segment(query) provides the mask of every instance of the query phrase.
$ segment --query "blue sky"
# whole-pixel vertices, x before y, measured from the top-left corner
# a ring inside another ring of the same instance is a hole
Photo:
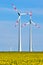
[[[39,29],[34,26],[32,26],[32,30],[33,38],[32,36],[33,44],[33,51],[43,51],[43,0],[0,0],[0,51],[10,51],[8,50],[17,51],[18,49],[18,26],[15,28],[14,26],[16,22],[16,21],[18,18],[18,17],[17,13],[16,13],[11,5],[13,2],[14,4],[18,9],[19,10],[24,12],[25,11],[32,11],[33,15],[32,13],[32,19],[34,22],[39,24],[40,25],[40,29]],[[29,51],[29,26],[25,26],[27,27],[22,28],[22,51]],[[29,15],[25,15],[27,16],[22,16],[21,18],[21,22],[22,24],[28,22],[29,20]]]

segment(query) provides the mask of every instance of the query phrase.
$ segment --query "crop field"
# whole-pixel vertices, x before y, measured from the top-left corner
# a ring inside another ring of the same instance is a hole
[[[0,65],[43,65],[43,52],[0,52]]]

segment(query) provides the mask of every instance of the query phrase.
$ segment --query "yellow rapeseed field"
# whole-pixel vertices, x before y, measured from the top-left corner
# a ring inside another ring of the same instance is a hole
[[[43,65],[43,52],[0,52],[0,65]]]

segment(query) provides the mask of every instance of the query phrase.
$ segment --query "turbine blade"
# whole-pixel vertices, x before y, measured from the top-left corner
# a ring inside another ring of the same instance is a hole
[[[18,25],[19,21],[17,19],[15,26],[16,27]]]
[[[32,11],[28,12],[27,10],[26,14],[32,16]]]
[[[22,24],[22,27],[24,27],[30,24],[29,22]]]
[[[19,13],[19,12],[14,4],[12,4],[13,7],[16,12]]]
[[[31,12],[30,10],[29,15],[32,16],[32,11]]]
[[[25,12],[23,13],[20,14],[22,15],[29,15]]]
[[[20,15],[17,21],[16,20],[15,27],[19,24]]]
[[[38,28],[40,28],[40,26],[32,21],[31,22],[32,24]]]

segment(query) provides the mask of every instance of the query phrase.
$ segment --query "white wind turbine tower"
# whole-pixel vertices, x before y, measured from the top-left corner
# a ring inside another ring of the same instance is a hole
[[[17,9],[14,5],[13,3],[12,5],[13,7],[16,12],[17,12],[18,16],[19,16],[17,21],[16,22],[15,26],[19,25],[18,30],[18,51],[22,52],[20,51],[22,51],[21,46],[21,16],[26,15],[28,14],[26,13],[23,12],[23,13],[17,10]]]
[[[23,27],[29,25],[29,51],[32,52],[32,24],[38,28],[40,28],[37,24],[32,21],[32,12],[30,12],[29,15],[30,15],[30,19],[29,22],[26,23],[21,26]]]

